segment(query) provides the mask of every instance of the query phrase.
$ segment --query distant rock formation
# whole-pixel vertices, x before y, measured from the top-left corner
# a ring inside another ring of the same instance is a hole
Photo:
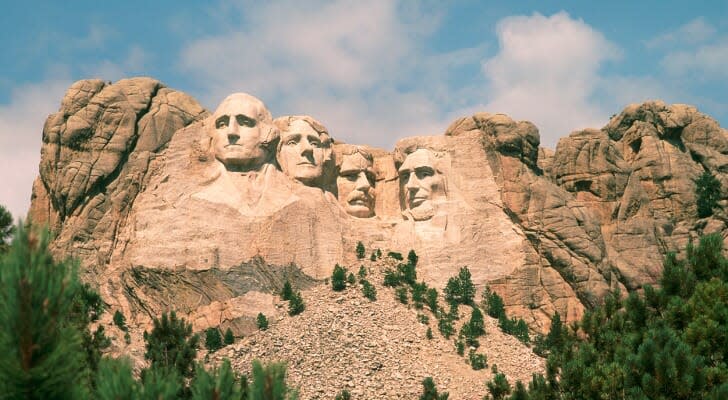
[[[560,141],[555,151],[540,148],[538,129],[531,122],[517,122],[504,115],[481,113],[454,121],[443,135],[410,137],[398,141],[393,151],[340,143],[324,124],[309,116],[273,116],[259,99],[240,93],[227,97],[212,115],[190,97],[149,78],[133,78],[109,84],[96,80],[77,81],[67,92],[60,109],[45,122],[39,177],[34,184],[30,218],[37,223],[47,223],[55,233],[55,253],[80,258],[86,279],[98,285],[105,300],[142,325],[166,309],[178,308],[201,329],[214,325],[230,326],[241,334],[255,325],[251,324],[260,309],[273,309],[273,294],[287,278],[308,286],[329,276],[336,263],[356,268],[355,245],[361,240],[369,254],[376,249],[405,253],[413,248],[419,256],[418,277],[441,288],[463,266],[468,266],[479,289],[488,285],[503,296],[510,314],[522,317],[536,330],[546,330],[550,316],[557,311],[573,322],[612,289],[635,290],[658,279],[664,253],[678,250],[701,233],[727,230],[723,207],[710,218],[697,219],[693,179],[707,170],[728,186],[728,131],[692,107],[652,102],[629,106],[602,128],[575,132]]]

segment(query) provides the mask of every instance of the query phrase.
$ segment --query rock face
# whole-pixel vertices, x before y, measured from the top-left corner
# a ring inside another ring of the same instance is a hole
[[[560,141],[555,151],[539,148],[539,130],[529,122],[517,122],[502,114],[481,113],[454,121],[443,135],[402,138],[391,151],[336,142],[323,123],[307,116],[280,116],[275,119],[260,100],[242,93],[230,95],[211,115],[188,96],[145,77],[110,84],[92,80],[78,82],[69,89],[58,112],[49,117],[44,128],[40,177],[35,181],[30,216],[34,222],[47,223],[57,235],[54,245],[57,255],[79,257],[87,279],[95,283],[112,309],[121,309],[138,328],[163,311],[176,308],[195,323],[195,329],[221,325],[232,327],[238,335],[251,331],[258,311],[274,311],[275,294],[286,278],[307,289],[329,277],[335,265],[359,266],[353,249],[362,241],[369,255],[374,250],[419,254],[418,277],[440,288],[463,266],[468,266],[478,289],[488,285],[504,297],[509,314],[523,317],[535,330],[546,330],[550,316],[557,311],[572,322],[614,288],[634,290],[657,281],[665,252],[679,249],[702,232],[724,231],[726,218],[722,208],[708,219],[697,219],[693,179],[709,170],[727,187],[728,132],[690,106],[653,102],[629,106],[602,128],[575,132]]]

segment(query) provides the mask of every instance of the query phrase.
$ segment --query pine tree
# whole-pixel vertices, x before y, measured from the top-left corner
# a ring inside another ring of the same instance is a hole
[[[420,400],[447,400],[450,395],[446,392],[439,394],[435,385],[434,381],[431,377],[427,377],[422,381],[423,387],[423,392],[419,399]]]
[[[301,293],[298,291],[294,292],[289,302],[289,306],[288,311],[289,315],[293,316],[297,315],[301,313],[305,310],[305,304],[302,297]]]
[[[139,400],[174,400],[182,398],[184,392],[183,381],[175,369],[163,367],[145,369],[142,373],[142,380],[139,391],[135,397]]]
[[[483,294],[483,299],[485,304],[486,312],[490,317],[499,319],[506,316],[505,309],[503,299],[496,293],[489,288],[487,286]]]
[[[331,282],[333,291],[343,291],[346,287],[346,269],[337,264],[336,264],[332,273]]]
[[[225,332],[224,335],[224,344],[226,345],[230,345],[234,343],[235,339],[234,335],[231,329],[231,328],[228,327]]]
[[[707,217],[713,214],[713,209],[717,207],[719,201],[721,196],[721,185],[719,180],[712,175],[709,171],[706,171],[695,180],[695,188],[696,202],[698,217],[701,218]]]
[[[485,334],[485,331],[483,315],[478,307],[473,306],[470,319],[468,323],[470,327],[471,333],[476,336],[481,336]]]
[[[218,350],[223,347],[222,337],[218,328],[214,327],[206,328],[205,335],[205,346],[210,352],[214,352]]]
[[[436,313],[438,310],[438,294],[437,289],[433,288],[428,288],[425,295],[426,299],[425,301],[428,306],[433,313]]]
[[[486,385],[491,399],[496,400],[504,400],[506,395],[511,394],[511,386],[504,374],[498,372],[496,365],[493,365],[492,370],[494,377],[492,380],[487,382]]]
[[[122,312],[120,310],[116,310],[113,316],[113,321],[116,326],[123,331],[127,331],[126,321],[124,316]]]
[[[467,267],[462,267],[459,272],[458,277],[460,281],[460,289],[462,298],[461,303],[462,304],[472,305],[476,294],[476,290],[471,278],[471,273]]]
[[[335,400],[351,400],[351,395],[349,391],[347,390],[343,390],[338,394],[336,395]]]
[[[287,279],[284,283],[281,293],[281,297],[283,301],[288,301],[292,298],[293,292],[291,284]]]
[[[408,261],[408,264],[415,266],[416,266],[418,261],[418,257],[414,250],[410,250],[407,257]]]
[[[239,399],[241,396],[241,389],[232,370],[229,359],[224,359],[222,364],[217,368],[210,372],[200,365],[197,366],[195,376],[190,386],[191,396],[191,400],[212,400]]]
[[[362,280],[362,292],[365,297],[371,301],[376,301],[377,297],[376,298],[377,294],[376,289],[370,282],[366,280]]]
[[[274,363],[263,366],[259,361],[254,360],[252,364],[252,380],[248,392],[248,400],[292,400],[297,399],[297,392],[287,386],[286,379],[286,368],[284,364]]]
[[[257,316],[256,320],[257,326],[260,330],[264,331],[268,329],[269,324],[268,320],[263,313],[259,313]]]
[[[163,313],[161,318],[153,318],[153,328],[150,333],[144,332],[144,339],[146,343],[145,358],[150,361],[152,369],[158,369],[167,368],[176,371],[181,377],[189,377],[194,373],[193,362],[196,356],[199,339],[198,335],[192,335],[192,326],[183,319],[177,319],[175,311],[168,313]]]
[[[0,205],[0,255],[4,253],[8,250],[11,238],[15,229],[13,222],[12,216],[8,210],[2,205]]]
[[[140,384],[134,379],[132,371],[131,362],[127,359],[116,359],[105,357],[100,361],[96,379],[97,385],[94,398],[101,400],[135,400],[140,390]]]
[[[357,244],[356,249],[357,258],[361,260],[362,259],[365,257],[365,251],[366,251],[365,247],[361,241],[360,240]]]
[[[50,238],[49,233],[32,231],[20,225],[8,252],[0,257],[0,342],[0,396],[10,399],[66,399],[83,398],[87,374],[84,370],[84,353],[81,336],[77,326],[68,319],[77,296],[82,289],[76,274],[76,265],[67,261],[55,263],[47,248]]]

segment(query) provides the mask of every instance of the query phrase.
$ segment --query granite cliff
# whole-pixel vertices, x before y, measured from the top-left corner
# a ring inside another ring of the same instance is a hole
[[[342,143],[322,123],[309,116],[273,116],[261,101],[247,94],[231,94],[213,113],[206,110],[191,97],[148,78],[132,78],[112,84],[97,80],[82,80],[69,87],[58,112],[49,116],[44,127],[40,173],[34,184],[30,220],[49,225],[55,236],[54,253],[79,258],[85,279],[97,286],[112,310],[121,309],[134,327],[145,328],[151,317],[174,308],[193,321],[196,331],[211,326],[231,327],[239,336],[253,331],[256,313],[279,315],[275,295],[286,278],[303,288],[313,288],[330,275],[335,265],[359,266],[353,250],[360,240],[369,254],[375,249],[405,253],[413,248],[420,257],[419,277],[440,288],[463,266],[468,266],[478,288],[489,286],[504,297],[509,314],[523,317],[535,331],[547,330],[549,318],[556,311],[572,322],[611,289],[639,290],[642,285],[656,283],[665,253],[678,250],[702,233],[727,231],[723,204],[711,218],[697,218],[694,179],[707,170],[728,186],[728,132],[692,106],[650,102],[626,107],[602,128],[574,132],[560,140],[554,152],[540,147],[538,128],[529,122],[515,121],[503,114],[480,113],[454,121],[442,135],[400,139],[392,151]]]

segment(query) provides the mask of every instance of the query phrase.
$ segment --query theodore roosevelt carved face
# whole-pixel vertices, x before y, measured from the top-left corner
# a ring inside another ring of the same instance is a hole
[[[374,194],[375,177],[373,166],[373,157],[368,153],[358,147],[353,153],[344,155],[339,171],[339,175],[337,178],[337,185],[339,201],[349,215],[360,218],[368,218],[374,216],[375,192]]]
[[[227,97],[217,108],[212,117],[212,126],[210,132],[215,157],[229,170],[238,171],[247,171],[258,170],[271,157],[271,147],[278,138],[278,130],[272,123],[271,114],[259,99],[244,93],[236,93]]]
[[[418,149],[406,156],[403,163],[398,170],[400,186],[400,192],[403,197],[402,202],[406,212],[410,214],[414,220],[418,221],[430,219],[434,214],[434,204],[433,200],[444,195],[444,179],[441,173],[436,167],[437,160],[434,154],[430,151],[426,149]]]
[[[281,132],[281,136],[276,157],[282,171],[291,178],[295,179],[308,186],[321,186],[325,166],[331,159],[331,139],[326,128],[313,118],[306,116],[293,116],[276,119],[276,123]]]

